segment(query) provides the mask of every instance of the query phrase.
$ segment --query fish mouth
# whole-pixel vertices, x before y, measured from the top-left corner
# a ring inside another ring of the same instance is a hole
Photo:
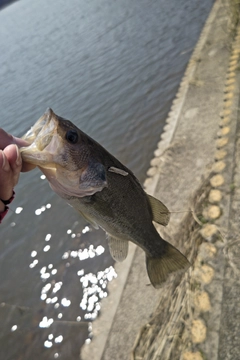
[[[52,109],[48,109],[22,138],[30,144],[29,146],[20,148],[21,155],[24,161],[38,166],[45,175],[54,191],[63,197],[70,196],[75,196],[80,197],[89,196],[101,190],[107,186],[107,182],[104,165],[100,163],[89,155],[86,157],[86,153],[89,154],[88,147],[82,155],[82,149],[83,145],[80,141],[81,137],[80,130],[68,120],[63,119],[55,114]],[[73,139],[77,139],[76,143]]]
[[[52,109],[48,108],[46,111],[39,119],[27,132],[27,133],[22,136],[22,139],[26,141],[30,144],[32,144],[35,140],[40,131],[45,129],[46,131],[46,125],[48,125],[51,120],[53,113]]]
[[[56,154],[59,147],[59,143],[57,133],[58,120],[52,109],[48,108],[47,110],[22,138],[30,144],[29,146],[20,148],[20,150],[23,160],[29,163],[47,168],[55,168],[56,162]]]

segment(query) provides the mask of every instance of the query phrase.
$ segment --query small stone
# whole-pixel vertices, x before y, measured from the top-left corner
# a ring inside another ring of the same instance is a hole
[[[212,220],[214,220],[220,217],[221,213],[221,211],[220,207],[216,205],[213,205],[209,207],[207,213],[207,217]]]
[[[147,176],[151,177],[155,175],[157,172],[157,167],[151,167],[147,172]]]
[[[210,180],[210,183],[212,187],[218,187],[224,184],[224,179],[222,175],[220,174],[216,174],[218,175],[214,175]]]
[[[226,127],[228,126],[224,127],[219,130],[217,135],[220,137],[227,135],[230,131],[230,127]]]
[[[144,187],[146,188],[152,185],[153,181],[153,178],[151,177],[149,178],[147,178],[144,182]]]
[[[179,99],[177,98],[175,98],[172,103],[173,105],[177,105],[179,101]]]
[[[228,116],[230,115],[232,111],[230,110],[232,109],[224,109],[223,112],[223,117]]]
[[[217,148],[219,148],[224,147],[228,142],[228,138],[226,137],[224,137],[216,140],[216,144]]]
[[[230,60],[233,61],[237,61],[239,56],[237,55],[239,54],[233,54],[232,56],[231,54]]]
[[[162,146],[162,142],[170,141],[171,139],[171,132],[167,131],[168,132],[163,132],[161,135],[161,139],[159,143],[158,142],[158,147],[161,147]]]
[[[217,248],[213,245],[209,243],[205,242],[200,245],[200,247],[199,252],[202,257],[202,260],[211,259],[215,256],[217,252]]]
[[[221,160],[226,157],[227,153],[227,151],[225,150],[217,150],[215,154],[215,159],[217,160]]]
[[[162,150],[160,149],[156,149],[154,152],[155,157],[160,157],[162,154]]]
[[[200,232],[203,238],[209,241],[212,241],[215,236],[216,238],[216,236],[218,232],[217,226],[213,224],[206,224],[201,230]]]
[[[234,84],[236,80],[235,78],[230,78],[226,80],[225,85],[228,86]]]
[[[193,272],[195,277],[199,279],[203,278],[202,277],[202,264],[206,263],[206,261],[211,260],[215,257],[217,252],[217,248],[212,244],[207,242],[203,242],[200,246],[199,249],[195,262],[194,266],[194,270]]]
[[[222,194],[220,190],[214,189],[212,189],[209,194],[209,198],[208,198],[210,203],[216,203],[220,202],[222,198]]]
[[[231,98],[230,100],[225,101],[224,104],[224,108],[227,108],[231,106],[233,102]]]
[[[194,300],[194,304],[198,311],[202,312],[206,312],[210,311],[211,307],[210,301],[208,293],[204,291],[205,292],[199,292],[195,294]]]
[[[227,93],[228,92],[233,92],[235,88],[235,85],[233,84],[226,86],[225,92]]]
[[[171,117],[175,115],[175,112],[174,111],[170,111],[168,114],[168,117]],[[168,123],[168,120],[167,121]]]
[[[183,360],[203,360],[203,358],[200,352],[199,351],[197,352],[185,352],[183,355]]]
[[[206,335],[207,331],[206,327],[204,323],[201,319],[197,319],[192,322],[191,332],[192,336],[192,342],[195,343],[201,343],[206,339]]]
[[[235,67],[238,63],[238,61],[235,57],[235,59],[231,59],[229,64],[231,65],[229,66],[234,66],[235,64]]]
[[[155,157],[155,158],[152,159],[150,163],[152,167],[157,166],[159,165],[160,161],[160,159]]]
[[[217,173],[222,172],[226,166],[226,163],[223,161],[218,161],[216,162],[215,162],[212,168],[213,171]]]
[[[203,283],[207,284],[211,283],[212,280],[214,276],[214,269],[208,265],[204,264],[204,266],[203,264],[200,270],[200,276]]]
[[[234,49],[232,52],[232,56],[235,55],[239,56],[238,53],[239,55],[240,49]]]
[[[229,72],[234,71],[235,71],[237,67],[237,64],[232,64],[234,65],[229,66],[228,71],[231,71]]]
[[[228,116],[224,117],[223,118],[220,122],[219,125],[221,127],[226,125],[229,124],[230,120],[230,117]]]
[[[163,129],[163,132],[166,132],[171,130],[171,124],[166,123],[166,124]]]
[[[227,79],[235,78],[236,77],[236,73],[234,71],[230,71],[232,72],[227,73]]]
[[[234,92],[228,92],[230,93],[226,93],[223,98],[225,100],[232,99],[234,94],[232,93]]]

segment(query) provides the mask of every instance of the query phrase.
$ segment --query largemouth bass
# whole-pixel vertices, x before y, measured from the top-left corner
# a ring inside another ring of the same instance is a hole
[[[153,286],[157,289],[165,281],[170,273],[189,268],[190,264],[184,255],[169,243],[163,240],[153,225],[154,221],[164,226],[168,224],[170,215],[166,206],[158,200],[146,193],[133,173],[99,144],[76,127],[73,123],[57,116],[50,108],[23,137],[30,145],[20,149],[23,160],[38,166],[45,175],[53,190],[73,207],[90,223],[96,228],[100,226],[107,234],[110,252],[115,261],[123,261],[128,253],[128,242],[131,241],[143,249],[146,255],[146,265],[149,278]]]

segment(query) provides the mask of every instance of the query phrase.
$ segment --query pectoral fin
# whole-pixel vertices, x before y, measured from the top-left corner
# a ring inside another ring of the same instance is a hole
[[[109,167],[108,171],[111,172],[122,175],[123,176],[127,176],[128,174],[129,173],[121,169],[114,167]]]
[[[83,213],[82,212],[78,210],[78,211],[83,218],[89,223],[94,227],[92,228],[98,229],[99,229],[99,228],[98,224],[88,217]]]
[[[110,253],[113,259],[119,262],[121,262],[127,257],[128,251],[128,241],[114,238],[109,235],[108,236],[108,241]]]
[[[159,200],[147,194],[148,198],[152,211],[153,217],[153,221],[154,221],[164,226],[166,226],[168,223],[170,218],[170,214],[169,211],[165,205]]]

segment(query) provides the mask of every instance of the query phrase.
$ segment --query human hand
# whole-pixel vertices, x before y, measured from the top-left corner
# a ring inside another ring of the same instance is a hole
[[[19,147],[30,145],[25,141],[19,138],[17,138],[7,133],[2,129],[0,127],[0,212],[3,212],[5,208],[5,204],[1,200],[5,201],[11,198],[13,193],[13,187],[17,184],[19,177],[21,171],[28,171],[34,168],[34,166],[23,162],[19,151]]]

